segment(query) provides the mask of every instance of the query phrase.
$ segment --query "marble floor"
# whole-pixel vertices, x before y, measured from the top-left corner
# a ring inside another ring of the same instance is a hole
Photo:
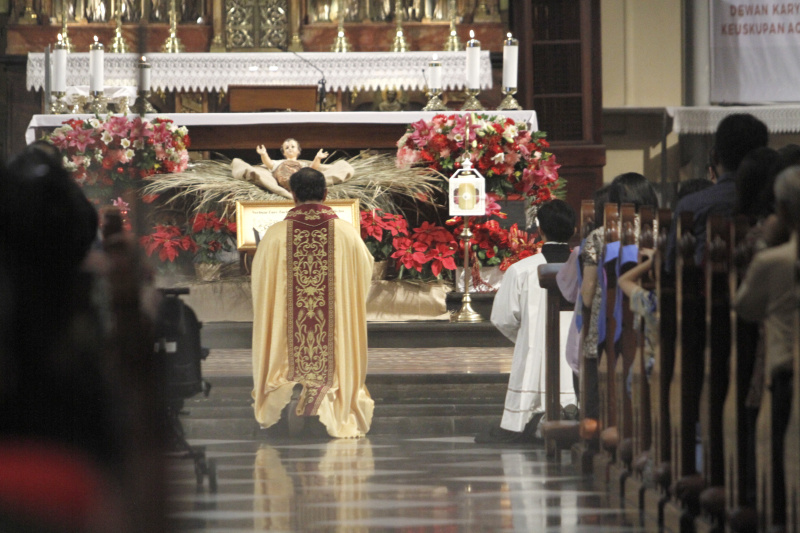
[[[389,374],[492,373],[508,374],[510,370],[513,351],[513,347],[455,347],[433,348],[368,348],[368,374]],[[212,349],[209,356],[202,364],[204,376],[252,376],[252,353],[250,349]]]
[[[640,526],[632,524],[621,511],[606,506],[605,493],[594,490],[589,479],[575,475],[566,452],[559,461],[547,460],[542,449],[476,445],[470,437],[425,438],[370,437],[358,440],[285,440],[195,441],[191,444],[205,446],[208,459],[216,465],[218,492],[210,493],[207,481],[198,489],[191,460],[171,462],[171,531],[217,533],[253,531],[410,532],[476,532],[493,531],[534,532],[595,532],[644,531]]]

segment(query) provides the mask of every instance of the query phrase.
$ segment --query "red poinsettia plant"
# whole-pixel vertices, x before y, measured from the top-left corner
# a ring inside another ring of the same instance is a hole
[[[398,142],[397,163],[400,168],[416,164],[424,165],[447,176],[460,168],[467,158],[486,179],[486,189],[503,198],[518,195],[530,198],[531,205],[536,206],[553,198],[555,190],[562,185],[558,175],[559,166],[554,155],[546,150],[550,147],[545,133],[529,131],[524,123],[517,123],[512,119],[501,116],[490,116],[482,114],[438,116],[428,121],[421,120],[408,126],[407,132]]]
[[[394,259],[398,268],[398,279],[416,279],[423,280],[440,279],[448,272],[456,270],[455,259],[456,242],[452,235],[446,228],[426,221],[416,228],[410,229],[406,220],[402,215],[387,213],[377,210],[361,211],[361,230],[362,238],[376,261]]]
[[[158,252],[158,258],[165,263],[174,263],[182,257],[190,257],[194,263],[220,263],[220,252],[235,250],[236,223],[213,212],[199,213],[190,218],[188,229],[178,225],[156,224],[151,233],[140,238],[140,243],[149,257]]]
[[[454,255],[457,249],[457,244],[452,234],[444,227],[425,221],[408,235],[395,238],[392,244],[396,250],[391,257],[395,259],[400,266],[397,277],[401,279],[406,272],[412,277],[420,279],[441,278],[442,271],[454,271],[456,267]]]
[[[487,199],[487,206],[486,217],[469,218],[469,228],[472,234],[469,243],[470,262],[474,266],[499,266],[500,270],[504,271],[517,261],[538,253],[541,247],[541,243],[537,233],[530,233],[520,230],[516,222],[509,228],[502,228],[498,220],[488,218],[493,215],[503,219],[507,216],[499,210],[499,206],[490,193]],[[463,232],[463,217],[455,217],[446,222],[456,238]],[[459,239],[458,244],[459,248],[458,255],[460,261],[463,257],[463,241]]]
[[[386,213],[377,209],[369,211],[361,211],[360,215],[361,221],[361,236],[371,254],[376,261],[384,261],[390,258],[395,251],[393,244],[394,238],[400,236],[408,236],[408,225],[406,219],[401,215]]]
[[[151,234],[140,237],[139,243],[143,246],[148,257],[157,252],[159,259],[163,262],[173,263],[185,252],[192,254],[196,253],[197,249],[197,245],[191,236],[185,234],[184,230],[180,227],[175,225],[166,225],[158,224],[152,229],[154,230]]]
[[[231,251],[235,250],[236,223],[213,212],[197,213],[191,220],[191,236],[197,247],[194,259],[194,263],[220,263],[219,253],[225,251]]]

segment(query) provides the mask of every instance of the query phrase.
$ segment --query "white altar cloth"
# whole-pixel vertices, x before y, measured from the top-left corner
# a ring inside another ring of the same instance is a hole
[[[765,105],[763,106],[708,106],[686,107],[666,107],[667,112],[673,119],[672,133],[683,134],[714,134],[720,121],[728,115],[740,113],[749,113],[765,123],[771,133],[795,133],[800,132],[800,105]]]
[[[445,89],[464,89],[466,81],[466,52],[355,52],[347,53],[309,52],[298,54],[316,66],[318,70],[292,53],[156,53],[146,54],[151,67],[151,89],[198,91],[227,91],[228,85],[316,86],[324,72],[327,90],[372,90],[391,86],[406,90],[421,90],[426,87],[424,71],[435,53],[442,62],[442,81]],[[138,54],[107,54],[104,59],[104,83],[110,86],[137,85]],[[68,54],[67,85],[85,85],[89,79],[89,53],[72,53]],[[44,87],[44,53],[29,53],[27,65],[27,87],[33,91]],[[492,72],[489,51],[483,50],[481,54],[480,71],[481,88],[492,88]]]
[[[429,120],[438,114],[449,115],[463,113],[458,111],[433,112],[417,111],[401,111],[399,112],[286,112],[264,113],[182,113],[146,115],[147,118],[164,117],[172,119],[177,125],[188,127],[191,136],[191,126],[227,126],[297,124],[301,123],[388,124],[410,124],[422,119]],[[80,115],[34,115],[26,131],[26,141],[28,145],[36,139],[36,128],[56,128],[71,118],[87,119],[94,116],[89,114]],[[535,111],[530,110],[508,111],[490,111],[482,112],[489,115],[501,115],[527,124],[529,129],[535,131],[539,128]]]

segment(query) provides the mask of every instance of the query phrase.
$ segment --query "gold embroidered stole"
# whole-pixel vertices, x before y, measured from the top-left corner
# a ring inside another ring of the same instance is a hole
[[[334,221],[337,217],[333,210],[321,204],[303,204],[291,210],[287,216],[287,271],[288,275],[287,300],[289,372],[287,380],[301,383],[304,387],[297,408],[297,414],[301,416],[314,416],[324,396],[333,384],[335,371],[335,314],[334,310],[335,298]]]

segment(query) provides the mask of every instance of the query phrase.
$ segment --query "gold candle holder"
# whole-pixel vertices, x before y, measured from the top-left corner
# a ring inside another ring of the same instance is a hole
[[[485,109],[477,98],[480,93],[480,89],[474,89],[467,88],[465,92],[467,96],[464,103],[461,108],[462,111],[481,111],[485,110]]]
[[[104,114],[108,112],[108,101],[104,94],[104,91],[92,91],[90,94],[90,99],[86,107],[88,112],[92,114]]]
[[[402,3],[401,0],[396,0],[395,5],[395,16],[397,24],[395,37],[391,49],[392,52],[407,52],[409,49],[407,42],[404,35],[402,23],[403,19]]]
[[[116,13],[116,24],[114,37],[111,44],[111,53],[127,53],[131,50],[127,42],[126,42],[122,33],[122,20],[121,7],[118,6]]]
[[[138,90],[137,97],[132,109],[134,113],[141,115],[150,114],[155,113],[155,110],[151,104],[148,99],[151,95],[151,90]]]
[[[61,91],[52,93],[52,99],[50,109],[50,114],[66,114],[70,113],[70,109],[67,105],[65,100],[66,92]]]
[[[23,25],[31,25],[38,24],[38,16],[33,7],[33,0],[27,0],[25,8],[23,13],[18,19],[17,23]]]
[[[440,97],[442,93],[442,89],[440,88],[438,89],[429,89],[426,94],[428,101],[422,110],[425,111],[445,111],[449,109],[447,107],[443,102]]]
[[[472,237],[472,233],[469,228],[469,216],[465,216],[463,219],[464,224],[460,235],[464,248],[464,290],[461,308],[455,318],[456,322],[476,323],[484,321],[483,317],[471,308],[471,298],[469,290],[469,276],[470,272],[469,261],[469,241]]]
[[[170,11],[170,33],[161,50],[166,53],[179,53],[184,52],[185,48],[178,37],[177,32],[177,12],[175,0],[171,0]]]
[[[68,17],[67,2],[62,0],[62,16],[61,33],[61,42],[66,49],[68,53],[73,52],[73,45],[68,35],[67,30],[67,23]]]
[[[455,0],[449,0],[448,7],[448,13],[450,16],[450,21],[449,34],[444,46],[444,51],[459,51],[465,48],[459,39],[457,33],[457,9]]]
[[[337,37],[331,48],[331,52],[342,53],[350,52],[351,47],[346,37],[344,29],[344,13],[341,0],[338,1],[338,24]]]
[[[516,100],[513,96],[517,92],[517,88],[507,88],[507,87],[503,89],[504,98],[503,98],[498,107],[497,110],[521,110],[522,107]]]

